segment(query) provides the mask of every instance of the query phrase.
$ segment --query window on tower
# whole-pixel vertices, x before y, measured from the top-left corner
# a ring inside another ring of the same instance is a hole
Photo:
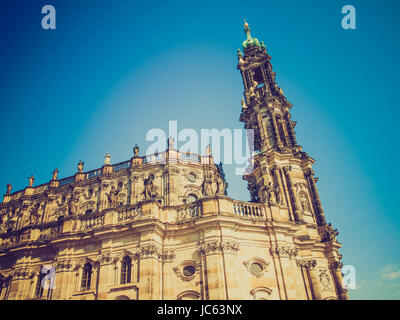
[[[259,67],[260,68],[255,68],[253,71],[253,80],[257,82],[258,84],[259,85],[264,83],[264,80],[261,68]]]

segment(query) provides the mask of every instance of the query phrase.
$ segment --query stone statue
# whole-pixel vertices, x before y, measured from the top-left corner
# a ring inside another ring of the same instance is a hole
[[[213,187],[213,182],[211,177],[205,176],[202,186],[203,195],[206,197],[212,197],[216,194]]]
[[[57,167],[53,172],[52,180],[57,180],[58,176],[59,169],[58,171]]]
[[[304,192],[301,192],[299,196],[300,196],[300,200],[302,208],[302,210],[307,212],[311,212],[309,202],[307,196]]]
[[[264,187],[264,196],[266,203],[273,203],[277,202],[274,200],[276,200],[274,196],[274,188],[272,184],[272,182],[269,182],[267,186]]]
[[[112,186],[110,191],[108,195],[107,194],[109,205],[110,207],[114,207],[118,206],[118,195],[120,191],[116,188],[113,186]]]
[[[36,203],[32,206],[29,218],[29,224],[32,225],[36,225],[38,222],[40,216],[39,211],[40,207],[40,203]]]
[[[242,97],[241,102],[242,108],[243,110],[247,109],[247,106],[244,99]]]
[[[135,158],[139,157],[139,148],[137,144],[136,143],[133,149],[134,155]]]
[[[29,180],[29,185],[27,186],[32,187],[33,186],[35,179],[33,175],[30,175],[32,176],[28,178]]]
[[[275,185],[275,192],[276,200],[277,204],[281,204],[283,203],[282,199],[283,200],[281,196],[281,191],[278,185]]]
[[[77,214],[78,212],[78,208],[79,196],[77,193],[73,193],[70,197],[68,203],[68,213],[73,216]]]
[[[105,154],[105,159],[104,164],[107,165],[111,165],[111,155],[107,152],[106,156]]]
[[[82,161],[81,160],[78,164],[77,168],[79,173],[83,172],[84,166],[84,162]]]
[[[144,189],[143,193],[146,201],[147,200],[157,197],[156,187],[154,185],[154,175],[152,174],[150,174],[148,178],[144,180]]]
[[[173,149],[174,147],[174,139],[171,137],[169,137],[168,140],[168,149]]]
[[[327,223],[329,224],[325,224],[322,231],[321,238],[323,242],[335,240],[339,233],[336,228],[335,230],[332,226],[331,223]]]
[[[248,191],[249,190],[251,198],[251,202],[259,202],[260,199],[258,194],[257,192],[256,185],[255,187],[254,183],[249,183],[247,187]]]
[[[218,177],[217,179],[216,177],[216,184],[217,186],[216,195],[225,195],[225,182],[222,178]]]
[[[7,187],[6,195],[9,195],[10,194],[12,189],[12,185],[11,184],[7,184],[6,189]]]
[[[209,143],[206,148],[206,154],[207,156],[211,156],[211,147]]]

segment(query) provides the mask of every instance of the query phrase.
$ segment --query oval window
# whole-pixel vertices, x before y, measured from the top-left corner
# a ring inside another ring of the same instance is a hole
[[[193,275],[194,275],[195,271],[195,267],[193,266],[187,266],[183,268],[183,275],[187,277],[189,277]]]
[[[258,263],[252,263],[250,269],[251,267],[251,271],[255,274],[261,274],[263,271],[263,267]]]

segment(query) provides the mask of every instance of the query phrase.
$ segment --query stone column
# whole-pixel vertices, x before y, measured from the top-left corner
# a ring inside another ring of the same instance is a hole
[[[114,278],[114,266],[113,261],[110,254],[100,254],[97,258],[97,265],[99,281],[97,288],[97,300],[107,300],[107,290],[109,286],[113,284]],[[97,283],[97,276],[96,281]]]
[[[299,206],[298,206],[296,194],[294,188],[290,174],[291,168],[290,166],[285,166],[283,169],[286,177],[288,189],[289,191],[289,198],[291,198],[291,201],[294,215],[295,221],[300,222],[304,221],[303,220],[301,211],[299,210]]]
[[[305,260],[303,261],[297,261],[297,265],[304,270],[306,270],[308,274],[313,296],[313,300],[321,300],[322,298],[320,283],[318,276],[315,269],[317,264],[316,260]]]
[[[199,246],[198,251],[201,256],[204,257],[204,261],[203,266],[205,268],[204,272],[207,278],[206,280],[208,284],[208,295],[207,299],[212,300],[224,300],[228,299],[226,288],[226,282],[221,245],[219,241],[210,241]]]
[[[244,299],[243,294],[243,290],[240,284],[240,280],[238,279],[237,272],[242,266],[242,261],[238,258],[238,254],[240,250],[240,243],[235,241],[223,241],[221,244],[224,272],[226,280],[227,294],[227,298],[234,300]]]
[[[282,142],[280,137],[279,130],[275,116],[272,111],[270,114],[272,119],[275,135],[277,146],[281,148],[283,146],[283,142]]]
[[[289,112],[287,112],[285,116],[286,121],[288,129],[289,136],[292,143],[292,146],[296,146],[297,144],[297,142],[295,134],[290,118]]]
[[[314,172],[311,168],[305,172],[306,179],[307,179],[311,188],[311,192],[313,197],[313,201],[317,212],[317,219],[318,225],[324,225],[326,224],[326,220],[319,195],[317,189],[314,177]]]
[[[286,121],[282,119],[280,119],[280,121],[282,128],[283,131],[285,136],[286,144],[289,148],[291,144],[290,141],[289,136],[286,125]]]
[[[141,246],[139,253],[140,261],[140,268],[139,266],[140,274],[140,299],[147,300],[157,300],[161,299],[161,264],[159,260],[159,256],[161,252],[158,246],[152,244]]]
[[[333,275],[334,280],[336,289],[338,295],[338,299],[343,300],[348,300],[348,294],[347,289],[343,288],[343,277],[341,271],[342,266],[343,268],[343,264],[339,261],[334,261],[329,267]]]

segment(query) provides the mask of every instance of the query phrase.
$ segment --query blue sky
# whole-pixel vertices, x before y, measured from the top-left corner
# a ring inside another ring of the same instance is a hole
[[[178,129],[225,128],[242,128],[239,118],[243,88],[240,74],[236,69],[236,51],[244,39],[243,18],[249,22],[253,36],[264,41],[277,75],[277,82],[293,105],[291,118],[297,122],[296,131],[298,141],[311,156],[317,160],[315,167],[319,191],[328,220],[340,231],[339,240],[342,244],[343,262],[356,267],[358,288],[349,292],[352,299],[400,299],[400,219],[397,208],[399,172],[395,162],[399,155],[397,134],[399,110],[397,97],[400,71],[398,34],[400,5],[399,1],[311,1],[155,1],[39,1],[3,0],[0,12],[0,106],[2,154],[0,158],[0,184],[12,183],[14,191],[25,187],[32,172],[38,184],[49,182],[53,168],[60,168],[60,178],[74,174],[79,160],[85,161],[85,170],[101,167],[106,152],[111,152],[113,163],[129,159],[136,143],[146,150],[145,133],[152,128],[168,129],[168,120],[178,120]],[[244,200],[249,198],[245,183],[234,172],[232,166],[225,166],[229,184],[229,196]],[[56,7],[57,30],[41,29],[41,7],[50,3]],[[341,8],[347,4],[354,5],[357,15],[357,30],[341,29]]]

